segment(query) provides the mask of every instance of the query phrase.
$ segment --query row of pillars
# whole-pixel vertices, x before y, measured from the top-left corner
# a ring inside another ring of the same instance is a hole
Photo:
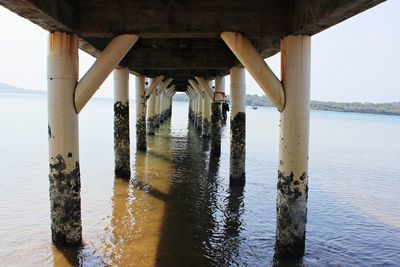
[[[277,191],[277,220],[275,253],[277,257],[300,257],[304,254],[308,187],[308,163],[310,72],[310,36],[290,36],[283,38],[281,45],[281,80],[274,78],[264,61],[242,36],[228,33],[225,37],[224,33],[220,35],[281,112],[279,163]],[[48,99],[49,169],[52,239],[55,244],[62,245],[80,244],[82,240],[80,185],[78,114],[99,85],[97,75],[99,71],[103,75],[108,71],[94,65],[92,73],[78,82],[78,40],[77,35],[51,32],[49,41],[48,70]],[[205,138],[211,137],[211,153],[218,156],[221,152],[220,136],[221,120],[221,104],[224,100],[224,77],[216,77],[214,91],[210,82],[196,76],[197,82],[191,79],[187,92],[190,98],[190,116]],[[146,78],[140,75],[136,80],[136,137],[138,150],[146,150],[146,135],[155,133],[156,126],[171,114],[171,105],[174,89],[157,85],[163,80],[158,77],[152,80],[146,91]],[[246,132],[245,97],[246,97],[244,68],[231,68],[231,137],[230,160],[230,182],[232,186],[243,186],[245,182],[245,146]],[[130,178],[129,112],[129,74],[127,69],[116,69],[114,73],[115,95],[114,109],[115,169],[116,176]],[[132,45],[127,45],[122,37],[105,49],[106,55],[98,59],[102,64],[112,62],[111,70],[117,65],[123,53],[112,54],[112,51],[129,51],[136,40],[128,38]],[[107,58],[107,50],[112,55]]]
[[[151,89],[147,86],[146,78],[141,75],[136,77],[135,85],[136,85],[136,149],[142,151],[147,151],[147,135],[154,135],[156,130],[160,125],[166,119],[171,115],[172,103],[172,98],[175,93],[174,87],[166,88],[169,83],[167,79],[162,86],[158,86],[162,83],[160,77],[155,79],[149,79]],[[113,74],[114,78],[114,140],[115,176],[119,178],[130,178],[130,133],[129,128],[130,124],[129,115],[129,71],[125,68],[119,68],[114,70]]]

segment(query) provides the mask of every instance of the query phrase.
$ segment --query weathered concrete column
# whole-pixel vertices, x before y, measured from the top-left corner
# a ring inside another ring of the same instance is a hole
[[[230,184],[241,185],[245,185],[245,151],[246,131],[245,100],[246,96],[245,79],[245,69],[235,67],[231,69],[230,75],[231,81],[230,87],[231,97],[231,118],[230,125],[231,133],[230,156]]]
[[[50,197],[52,241],[57,245],[80,245],[82,238],[81,211],[81,206],[80,189],[81,191],[79,160],[79,144],[78,115],[75,109],[74,102],[74,93],[78,78],[78,36],[56,32],[50,34],[49,39],[47,65],[48,115],[49,166]]]
[[[204,94],[203,105],[203,112],[202,131],[202,137],[205,138],[210,138],[211,132],[211,98],[206,94]],[[208,86],[211,86],[211,81],[208,81]]]
[[[164,91],[160,93],[160,123],[163,123],[166,117],[164,116],[166,115],[165,108],[165,102],[166,100],[164,95]]]
[[[129,74],[128,69],[124,68],[114,69],[113,75],[114,81],[114,146],[115,168],[115,176],[119,178],[130,178],[130,147],[129,114]]]
[[[152,93],[155,94],[155,113],[154,120],[155,126],[157,129],[160,125],[160,109],[161,105],[160,96],[159,94],[158,96],[156,92]]]
[[[197,104],[198,110],[196,124],[198,130],[201,131],[202,131],[202,121],[203,115],[202,113],[204,104],[203,103],[204,99],[203,94],[202,95],[199,91],[198,103]]]
[[[286,106],[281,114],[280,133],[280,151],[279,156],[280,160],[278,176],[277,193],[277,220],[276,237],[275,256],[279,258],[288,257],[293,257],[298,258],[304,256],[307,213],[308,181],[308,162],[309,128],[310,86],[310,55],[311,45],[310,36],[288,36],[282,40],[281,44],[282,80],[286,98]]]
[[[145,151],[147,150],[146,131],[146,102],[145,91],[145,78],[143,75],[139,75],[141,76],[136,77],[136,113],[136,144],[137,150]]]
[[[154,91],[150,96],[148,100],[147,107],[147,134],[152,135],[156,134],[155,133],[155,123],[156,105],[156,95]],[[154,80],[155,79],[150,79],[150,85]]]
[[[225,79],[222,75],[222,77],[217,77],[215,81],[215,94],[211,109],[212,109],[211,122],[211,148],[210,153],[215,156],[219,156],[221,152],[221,104],[224,100],[225,96]]]

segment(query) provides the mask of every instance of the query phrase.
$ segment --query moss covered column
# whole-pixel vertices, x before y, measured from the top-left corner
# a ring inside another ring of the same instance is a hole
[[[137,150],[145,151],[147,150],[146,131],[146,102],[145,91],[145,77],[142,75],[135,77],[136,81],[135,80],[136,85],[136,146]]]
[[[245,83],[245,69],[236,67],[231,69],[230,76],[231,80],[230,84],[231,100],[231,114],[230,125],[231,133],[230,156],[230,185],[245,185],[245,155],[246,149],[245,145],[246,137],[246,126],[245,103],[246,92]]]
[[[308,158],[309,136],[309,116],[310,94],[310,53],[311,47],[310,36],[288,36],[281,41],[282,82],[285,91],[286,101],[285,108],[281,114],[280,133],[279,168],[277,190],[277,221],[275,255],[278,258],[299,258],[304,255],[307,214],[308,180]]]
[[[211,148],[210,153],[215,156],[219,156],[221,152],[221,103],[223,103],[225,94],[225,78],[222,76],[216,78],[215,83],[215,87],[214,100],[211,107],[212,111],[211,118]]]
[[[113,75],[114,81],[114,148],[115,170],[115,176],[119,178],[130,178],[130,142],[129,119],[129,74],[128,69],[122,68],[114,69]]]
[[[75,109],[74,102],[74,93],[78,77],[78,36],[56,32],[49,35],[47,66],[48,114],[49,169],[51,223],[52,241],[57,245],[80,245],[82,238],[81,209],[81,204],[80,189],[81,191],[79,160],[79,142],[78,115]]]

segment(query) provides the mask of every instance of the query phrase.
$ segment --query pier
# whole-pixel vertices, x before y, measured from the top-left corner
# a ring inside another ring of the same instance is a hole
[[[130,123],[136,124],[136,148],[141,153],[147,150],[147,136],[156,134],[156,129],[168,120],[172,112],[172,98],[176,92],[185,92],[189,98],[188,117],[196,127],[198,136],[211,145],[210,154],[217,158],[221,153],[221,107],[225,100],[225,76],[230,75],[231,110],[230,115],[230,163],[229,178],[232,191],[246,186],[246,149],[245,70],[247,70],[280,113],[280,124],[279,167],[277,171],[277,193],[276,208],[277,212],[275,254],[276,258],[300,258],[304,256],[307,214],[311,42],[312,36],[384,1],[383,0],[287,1],[270,0],[232,1],[221,0],[211,1],[121,1],[87,0],[82,1],[60,0],[51,1],[39,0],[0,0],[0,4],[43,28],[49,32],[47,62],[49,170],[52,242],[59,246],[74,246],[82,244],[81,181],[79,158],[79,115],[96,91],[108,76],[112,74],[114,78],[114,142],[115,176],[128,181],[131,177],[132,157],[130,153]],[[79,63],[78,48],[98,58],[92,67],[79,79]],[[136,114],[135,123],[129,116],[129,79],[135,76]],[[281,52],[281,78],[275,76],[264,59]]]

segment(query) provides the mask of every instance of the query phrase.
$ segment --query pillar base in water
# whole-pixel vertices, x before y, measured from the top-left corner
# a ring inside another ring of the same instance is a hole
[[[156,119],[154,115],[153,117],[149,118],[148,117],[147,128],[147,134],[150,135],[155,135],[155,122],[156,124],[155,119]]]
[[[305,248],[305,230],[307,218],[307,206],[308,190],[306,173],[304,173],[299,177],[294,177],[293,173],[286,175],[279,170],[278,176],[277,191],[277,202],[276,206],[277,210],[277,227],[276,232],[275,255],[276,258],[299,258],[303,257]]]
[[[207,119],[206,118],[203,120],[202,127],[202,137],[205,138],[210,138],[211,132],[211,122]]]
[[[52,240],[54,244],[62,246],[69,245],[80,245],[82,240],[81,210],[80,187],[81,189],[80,178],[80,173],[79,162],[75,162],[75,168],[69,172],[65,172],[66,167],[66,163],[64,159],[60,154],[50,164],[50,175],[49,173],[50,189],[51,217],[51,224]]]
[[[212,103],[211,127],[211,149],[210,154],[215,156],[219,156],[221,153],[221,129],[220,131],[221,125],[221,110],[220,103]]]
[[[130,143],[129,120],[129,102],[124,103],[117,101],[114,105],[114,141],[115,163],[115,176],[121,178],[130,178]]]
[[[148,150],[147,149],[146,132],[146,120],[144,116],[143,116],[138,119],[137,118],[136,127],[136,146],[137,150],[144,151]]]
[[[231,119],[231,141],[230,154],[231,152],[230,159],[230,184],[235,185],[245,185],[245,142],[246,138],[245,131],[245,112],[238,112],[235,117]]]
[[[199,131],[201,131],[202,127],[202,120],[203,122],[202,116],[203,115],[199,114],[197,116],[196,126]]]

